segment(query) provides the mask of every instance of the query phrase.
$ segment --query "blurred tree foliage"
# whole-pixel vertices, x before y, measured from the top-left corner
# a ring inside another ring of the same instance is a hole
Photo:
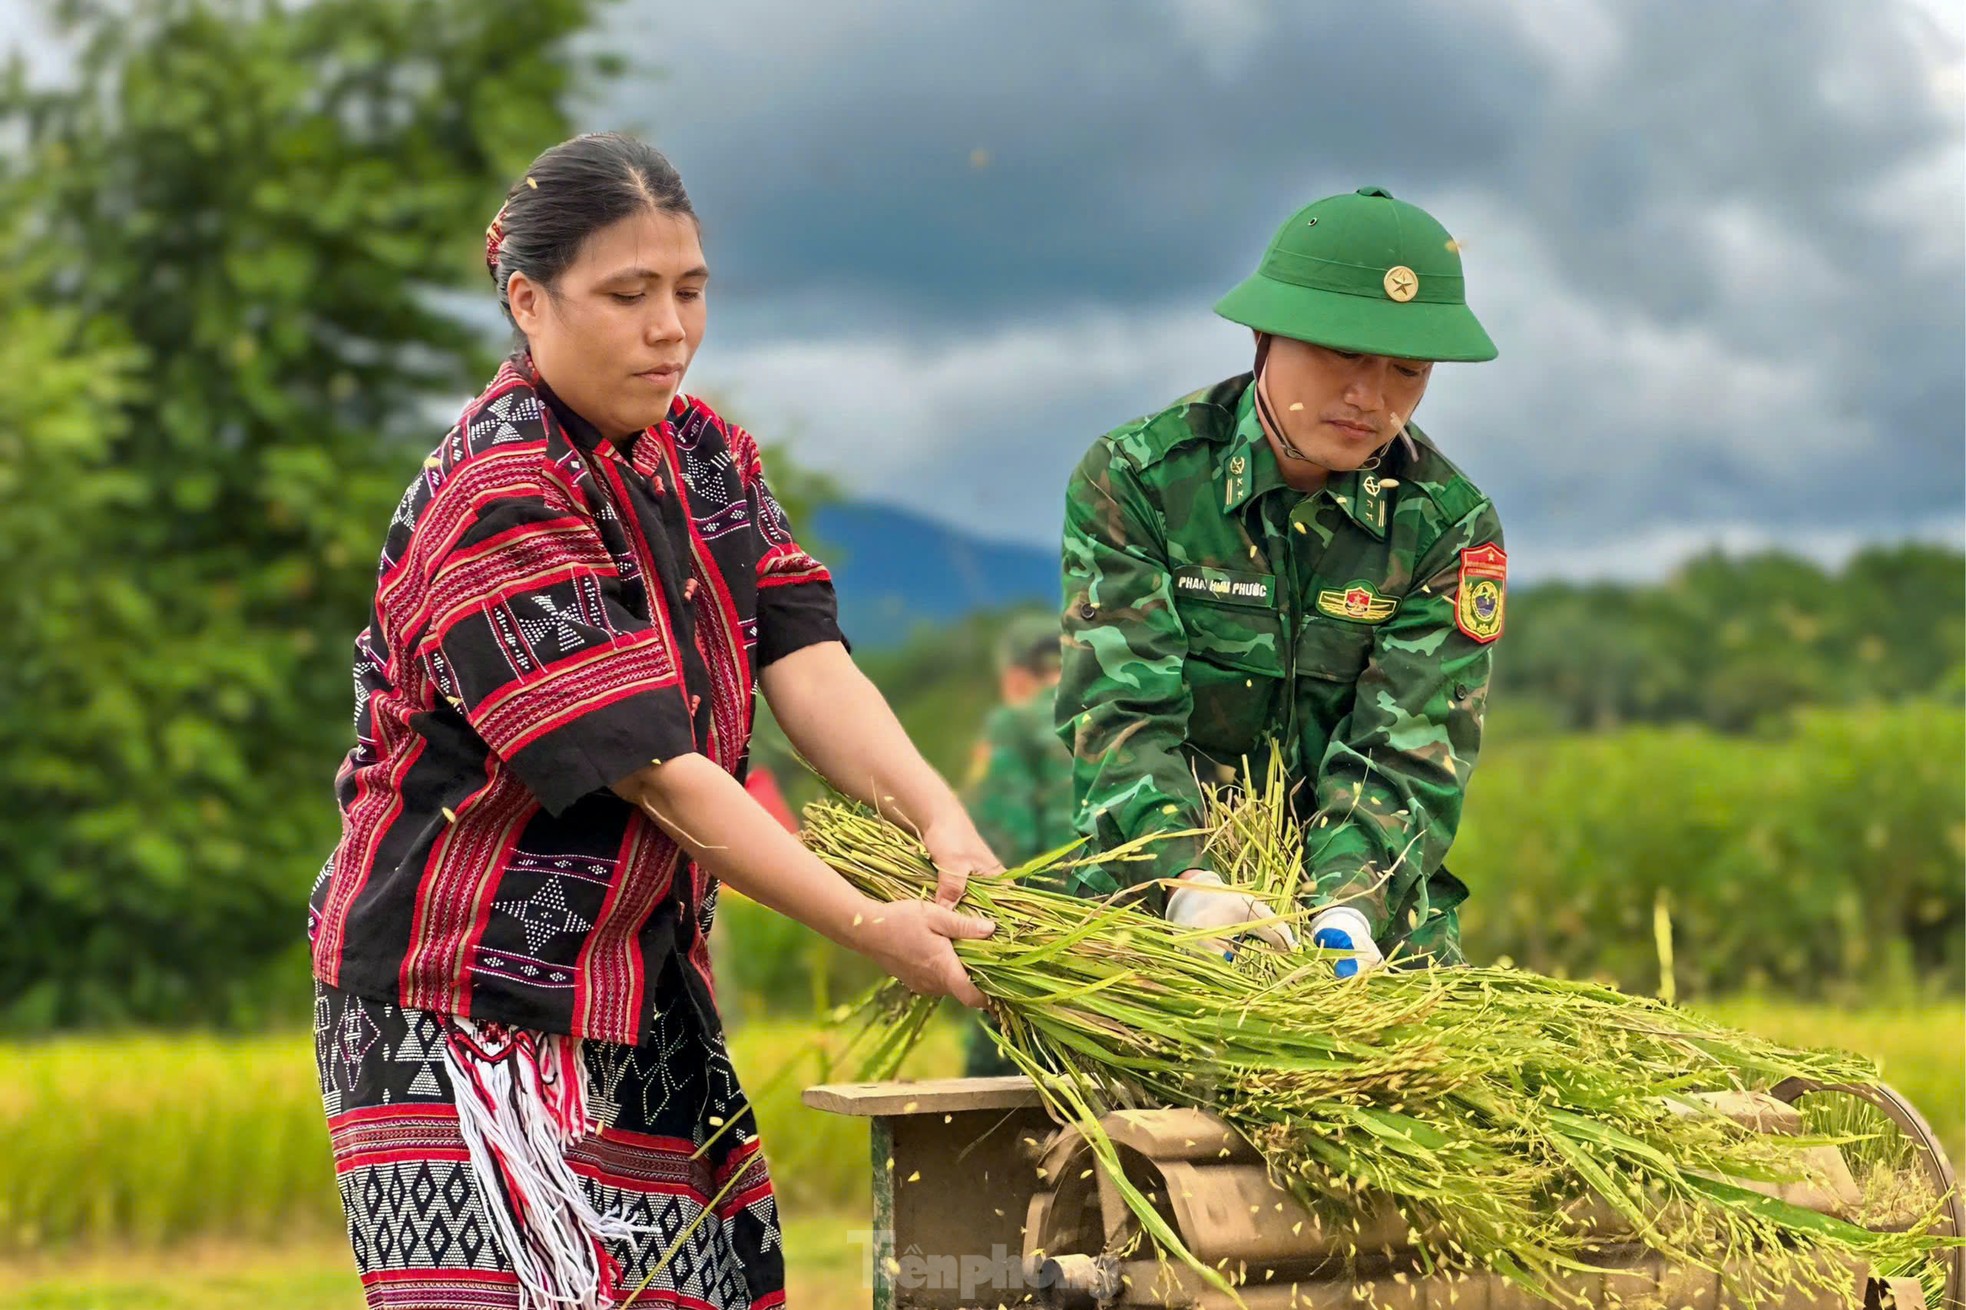
[[[0,365],[15,391],[0,416],[0,554],[14,563],[0,598],[0,1020],[15,1028],[84,1021],[245,1019],[261,1001],[256,967],[278,958],[292,997],[305,994],[298,947],[306,886],[337,831],[328,778],[350,739],[349,643],[366,616],[378,543],[414,464],[493,364],[485,332],[446,309],[446,290],[484,287],[480,237],[501,192],[539,149],[569,134],[569,95],[615,70],[575,51],[596,0],[138,0],[57,5],[54,18],[78,61],[59,86],[35,85],[18,59],[0,83]]]
[[[1498,657],[1494,703],[1500,716],[1540,717],[1553,729],[1593,730],[1633,723],[1698,722],[1726,731],[1747,731],[1780,719],[1801,705],[1848,705],[1960,690],[1966,635],[1966,562],[1956,548],[1905,544],[1867,548],[1836,571],[1778,552],[1736,559],[1716,554],[1692,561],[1661,585],[1545,583],[1511,595],[1508,633]]]

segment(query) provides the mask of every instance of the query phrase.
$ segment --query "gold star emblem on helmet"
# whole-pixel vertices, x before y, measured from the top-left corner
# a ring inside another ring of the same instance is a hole
[[[1409,268],[1403,265],[1396,265],[1387,270],[1384,276],[1383,285],[1387,295],[1396,302],[1406,302],[1412,300],[1417,293],[1418,285],[1417,275]]]

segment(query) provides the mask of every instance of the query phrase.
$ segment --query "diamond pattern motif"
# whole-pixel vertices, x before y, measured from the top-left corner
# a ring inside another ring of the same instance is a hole
[[[529,896],[521,900],[501,900],[494,903],[496,908],[512,915],[522,923],[529,954],[538,955],[546,944],[559,934],[582,931],[592,925],[570,908],[561,879],[555,877],[548,879]]]
[[[348,1221],[350,1238],[360,1272],[440,1268],[497,1271],[510,1269],[502,1253],[488,1237],[489,1227],[477,1193],[470,1180],[468,1161],[406,1161],[360,1165],[342,1171],[339,1184]]]
[[[614,1188],[600,1188],[599,1195],[614,1205],[644,1234],[635,1244],[609,1243],[611,1252],[621,1265],[623,1285],[633,1288],[648,1279],[650,1292],[667,1292],[721,1306],[747,1306],[751,1298],[728,1228],[714,1213],[697,1221],[702,1208],[687,1198],[620,1191]],[[651,1269],[693,1223],[695,1228],[662,1269],[649,1278]]]
[[[609,1242],[625,1289],[637,1286],[672,1246],[677,1248],[642,1300],[655,1306],[673,1300],[725,1310],[749,1306],[783,1287],[782,1242],[776,1206],[761,1161],[695,1160],[687,1150],[650,1148],[651,1138],[707,1139],[709,1117],[741,1113],[745,1103],[720,1034],[704,1033],[681,1014],[658,1014],[652,1046],[631,1047],[591,1040],[581,1043],[590,1114],[625,1133],[604,1132],[569,1149],[595,1208],[624,1218],[638,1230],[634,1240]],[[487,1204],[503,1204],[498,1183],[485,1188],[472,1169],[455,1118],[432,1108],[449,1106],[453,1095],[443,1057],[447,1022],[435,1013],[362,999],[324,987],[317,989],[316,1042],[350,1244],[373,1304],[425,1305],[433,1284],[411,1282],[439,1271],[515,1278],[491,1225]],[[703,1212],[712,1181],[732,1168],[752,1168],[763,1191],[726,1216]],[[474,1293],[499,1306],[516,1286],[474,1283]],[[722,1137],[723,1150],[738,1150],[753,1138],[741,1128]]]
[[[573,604],[559,605],[547,594],[534,594],[524,598],[531,602],[531,610],[519,612],[519,626],[527,641],[538,647],[549,647],[555,655],[577,650],[589,640],[583,616]]]

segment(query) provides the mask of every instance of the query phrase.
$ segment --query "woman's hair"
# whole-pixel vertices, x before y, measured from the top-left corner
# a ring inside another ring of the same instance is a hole
[[[679,174],[662,153],[643,142],[618,132],[578,136],[544,151],[511,189],[487,232],[486,260],[508,323],[512,318],[506,290],[511,275],[518,271],[550,290],[560,276],[577,258],[582,244],[592,234],[637,212],[654,211],[697,219]]]

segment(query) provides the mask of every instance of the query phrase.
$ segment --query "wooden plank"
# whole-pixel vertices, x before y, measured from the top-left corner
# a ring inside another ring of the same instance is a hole
[[[1921,1284],[1917,1278],[1888,1278],[1871,1280],[1867,1293],[1866,1307],[1876,1306],[1878,1310],[1928,1310],[1929,1304]]]
[[[829,1084],[806,1088],[802,1103],[813,1109],[856,1117],[891,1117],[953,1113],[977,1110],[1005,1110],[1035,1108],[1042,1104],[1036,1086],[1023,1074],[997,1077]]]
[[[1803,1130],[1801,1116],[1794,1107],[1764,1093],[1743,1091],[1689,1093],[1678,1098],[1666,1097],[1667,1107],[1675,1114],[1685,1116],[1705,1111],[1717,1114],[1756,1132],[1781,1135],[1800,1135]]]
[[[896,1164],[890,1122],[877,1118],[870,1126],[873,1211],[873,1229],[871,1235],[872,1310],[897,1310],[896,1284],[899,1266],[896,1254],[894,1223],[894,1171]]]
[[[1216,1116],[1198,1109],[1158,1109],[1150,1110],[1120,1110],[1108,1116],[1101,1122],[1114,1144],[1132,1147],[1153,1160],[1233,1161],[1239,1163],[1261,1162],[1260,1154],[1236,1130]]]
[[[1854,1220],[1863,1195],[1839,1149],[1834,1146],[1816,1146],[1797,1152],[1797,1162],[1814,1176],[1801,1181],[1774,1183],[1745,1179],[1728,1180],[1738,1186],[1805,1208],[1846,1220]]]
[[[974,1110],[933,1115],[875,1118],[875,1124],[889,1129],[894,1168],[889,1172],[891,1241],[897,1264],[893,1278],[895,1310],[962,1310],[1020,1303],[1028,1290],[1024,1273],[1024,1226],[1036,1170],[1019,1144],[1023,1135],[1049,1126],[1041,1108],[1012,1110]]]

